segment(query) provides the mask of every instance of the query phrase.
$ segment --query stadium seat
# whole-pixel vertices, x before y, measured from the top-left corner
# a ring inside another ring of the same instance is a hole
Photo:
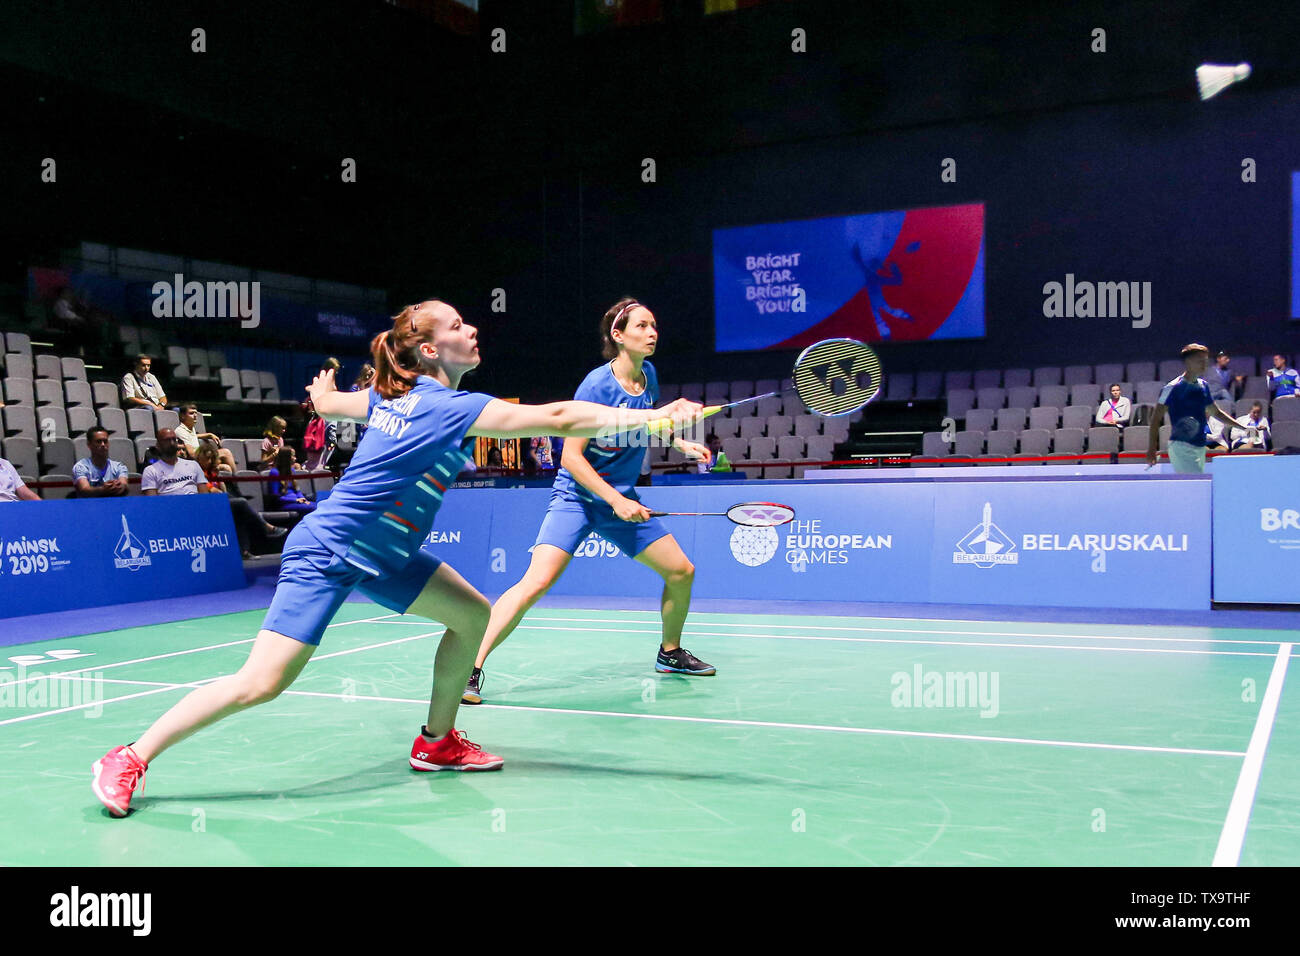
[[[48,435],[59,437],[69,437],[68,423],[65,410],[60,406],[44,406],[36,408],[35,412],[38,435],[42,441]]]
[[[975,458],[981,456],[984,450],[985,433],[974,431],[958,431],[955,437],[953,452],[954,457],[965,458]]]
[[[38,434],[35,411],[30,405],[8,405],[0,411],[4,423],[3,437],[20,436],[35,440]]]
[[[1004,406],[1006,398],[1006,391],[1000,387],[987,387],[979,389],[976,393],[977,397],[976,408],[998,409]]]
[[[832,436],[822,435],[820,436],[812,436],[807,439],[807,445],[806,456],[808,460],[817,461],[833,461],[835,440]]]
[[[1104,389],[1108,388],[1111,383],[1122,383],[1125,379],[1123,364],[1100,364],[1096,366],[1094,381]]]
[[[767,460],[775,457],[776,447],[776,439],[768,437],[754,437],[749,440],[749,460]]]
[[[76,406],[66,409],[69,432],[73,435],[80,435],[98,424],[93,408],[83,406]]]
[[[922,436],[922,455],[928,458],[947,457],[950,452],[949,443],[945,441],[941,432],[925,432]]]
[[[22,436],[15,436],[4,439],[0,445],[3,449],[3,455],[20,475],[34,476],[40,474],[37,442],[33,438]]]
[[[1122,435],[1122,450],[1126,453],[1139,452],[1144,453],[1148,450],[1149,440],[1149,429],[1145,426],[1124,428]]]
[[[200,348],[190,348],[187,352],[188,362],[190,370],[190,378],[195,381],[210,381],[211,373],[208,363],[208,353],[206,349]]]
[[[1131,362],[1126,365],[1126,374],[1122,377],[1131,382],[1142,382],[1151,381],[1157,378],[1155,362]]]
[[[155,428],[153,412],[150,408],[140,407],[135,407],[126,410],[126,415],[128,430],[132,438],[141,435],[148,435],[152,439]]]
[[[762,436],[766,425],[766,419],[753,417],[749,418],[740,419],[740,437],[744,439],[750,439]]]
[[[1040,405],[1062,408],[1070,404],[1069,397],[1069,389],[1061,385],[1051,385],[1038,388],[1038,401]]]
[[[130,471],[136,471],[137,459],[134,443],[128,438],[124,436],[111,436],[109,443],[109,457],[120,462]]]
[[[242,401],[243,395],[239,372],[234,369],[224,367],[219,370],[219,380],[225,391],[225,399],[229,401]],[[670,401],[677,396],[675,394],[669,398],[664,401]]]
[[[128,437],[129,431],[125,412],[121,408],[111,407],[106,407],[98,409],[98,416],[99,424],[109,430],[111,437],[115,436]]]
[[[259,384],[262,391],[262,401],[268,403],[272,403],[281,401],[278,384],[274,373],[267,371],[263,371],[259,373]]]
[[[1062,427],[1084,429],[1092,427],[1095,417],[1095,407],[1084,405],[1071,405],[1063,409],[1062,416]]]
[[[704,397],[704,383],[683,383],[681,386],[680,396],[696,402],[702,402]]]
[[[96,381],[91,385],[94,404],[97,408],[108,407],[120,407],[119,398],[120,394],[118,385],[111,382]]]
[[[984,457],[994,459],[1009,458],[1015,455],[1019,437],[1019,431],[1006,431],[994,430],[986,435],[986,449]],[[989,462],[989,464],[1005,464],[1005,462]]]
[[[737,462],[745,460],[748,456],[748,440],[744,438],[723,438],[723,451],[727,458],[734,466]]]
[[[762,398],[743,407],[748,407],[752,408],[756,417],[763,419],[776,415],[784,414],[784,398],[779,395],[766,398]],[[797,398],[791,398],[792,405],[798,406]]]
[[[1062,427],[1055,430],[1053,445],[1053,454],[1060,463],[1078,463],[1082,454],[1086,432],[1081,428]]]
[[[996,420],[997,412],[992,409],[984,409],[976,408],[967,412],[964,421],[964,430],[971,431],[987,432],[993,430]]]
[[[1023,408],[1010,408],[998,409],[996,421],[996,429],[1000,431],[1013,431],[1018,432],[1026,428],[1027,410]]]
[[[1134,394],[1132,399],[1133,403],[1154,405],[1158,403],[1159,396],[1164,386],[1162,382],[1152,379],[1153,380],[1137,381],[1134,386]]]
[[[977,392],[982,389],[987,388],[1002,388],[1002,371],[998,369],[984,369],[973,372],[972,386]]]
[[[78,357],[65,357],[61,359],[61,376],[65,382],[73,381],[86,382],[86,374],[84,360]]]
[[[34,364],[30,355],[24,355],[8,354],[6,358],[6,377],[31,381],[34,377]]]
[[[803,437],[798,435],[784,435],[778,438],[777,449],[777,458],[793,461],[805,459],[805,441]]]
[[[791,416],[785,415],[778,415],[776,416],[770,416],[767,420],[766,434],[770,437],[778,438],[793,434],[793,424],[794,420]]]
[[[1070,405],[1090,405],[1095,409],[1100,404],[1102,386],[1095,384],[1075,384],[1070,387]]]
[[[1021,431],[1019,438],[1019,448],[1020,454],[1030,456],[1048,456],[1051,452],[1052,431],[1044,428],[1030,428]]]
[[[793,433],[805,437],[821,433],[822,420],[821,416],[810,414],[801,414],[793,417]]]
[[[1170,359],[1159,362],[1159,370],[1156,377],[1166,383],[1184,374],[1186,369],[1185,362],[1181,359]]]
[[[887,376],[886,381],[886,398],[892,400],[905,400],[913,397],[915,385],[915,376],[909,373],[894,373]]]
[[[973,373],[970,371],[951,371],[944,373],[944,386],[945,392],[951,393],[954,389],[969,389],[973,391]]]
[[[177,412],[170,409],[162,409],[154,408],[153,413],[156,430],[165,428],[174,429],[178,427],[180,423],[179,416]],[[196,428],[196,432],[201,432],[202,428]]]
[[[773,460],[774,467],[768,467],[763,470],[764,477],[770,479],[789,479],[792,475],[792,462],[786,459],[777,458]]]
[[[1062,371],[1060,367],[1038,367],[1033,370],[1033,379],[1032,384],[1040,389],[1040,397],[1043,386],[1058,386],[1062,384]]]
[[[1242,398],[1265,400],[1270,399],[1270,393],[1266,377],[1262,376],[1249,376],[1242,391]]]
[[[1287,420],[1272,424],[1271,432],[1273,445],[1275,451],[1285,448],[1300,448],[1300,421]]]
[[[705,438],[709,431],[718,435],[719,438],[733,438],[738,436],[742,419],[721,415],[706,420],[703,425],[706,431]]]
[[[1114,453],[1119,451],[1120,430],[1114,427],[1100,426],[1089,427],[1087,449],[1090,454],[1101,453]],[[1090,459],[1094,463],[1106,463],[1100,459]]]
[[[34,383],[34,394],[36,406],[53,406],[62,408],[64,404],[63,384],[60,380],[50,379],[37,379]]]
[[[1077,385],[1093,383],[1093,370],[1091,366],[1085,365],[1072,365],[1064,368],[1062,384],[1068,387]]]
[[[745,398],[752,397],[756,394],[753,380],[737,380],[729,383],[728,390],[731,401],[736,401]]]
[[[243,401],[255,404],[261,403],[262,399],[260,388],[260,380],[257,370],[244,369],[239,372]]]
[[[1032,386],[1015,386],[1007,389],[1007,407],[1017,407],[1029,409],[1035,407],[1038,403],[1038,390]]]
[[[185,348],[177,346],[170,346],[167,350],[167,361],[172,379],[179,381],[188,381],[190,377],[188,354]]]
[[[726,404],[729,399],[729,383],[721,381],[713,381],[705,383],[705,404]]]
[[[71,439],[65,436],[56,438],[52,441],[43,443],[40,450],[40,455],[42,463],[42,473],[56,472],[70,475],[76,461],[74,445]]]
[[[1050,432],[1058,427],[1060,419],[1060,409],[1054,406],[1042,406],[1034,408],[1029,408],[1029,429],[1035,430],[1044,429]]]
[[[1273,400],[1270,418],[1270,422],[1283,422],[1300,421],[1300,396],[1284,396]],[[1248,407],[1246,413],[1250,412]]]
[[[65,405],[70,406],[85,406],[93,410],[93,394],[89,383],[82,380],[64,380]]]
[[[1003,386],[1009,389],[1020,387],[1032,386],[1032,373],[1030,369],[1021,369],[1009,369],[1004,372],[1003,381]]]
[[[975,406],[976,393],[969,389],[952,389],[947,392],[947,416],[956,419],[963,419],[968,411]]]
[[[30,338],[26,333],[9,332],[5,336],[5,350],[7,358],[16,355],[31,357],[32,353]]]
[[[942,373],[933,371],[918,373],[916,383],[914,397],[921,399],[932,399],[939,398],[942,392],[943,379]]]
[[[63,500],[69,498],[74,489],[71,485],[72,478],[70,471],[66,474],[56,473],[51,473],[44,476],[42,480],[48,482],[69,482],[68,486],[43,488],[38,492],[44,500]]]

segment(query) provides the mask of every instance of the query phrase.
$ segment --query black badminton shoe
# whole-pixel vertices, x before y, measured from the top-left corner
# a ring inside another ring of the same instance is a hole
[[[701,661],[684,648],[680,647],[670,652],[664,650],[661,644],[656,661],[654,670],[665,673],[679,673],[691,676],[715,676],[716,670],[713,666]]]
[[[475,667],[472,672],[462,696],[462,703],[467,704],[480,704],[482,700],[481,688],[483,683],[483,672],[481,668]]]

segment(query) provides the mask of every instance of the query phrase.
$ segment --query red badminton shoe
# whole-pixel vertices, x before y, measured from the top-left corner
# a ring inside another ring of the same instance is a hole
[[[420,771],[483,771],[500,769],[504,763],[503,758],[486,752],[478,745],[467,740],[462,733],[453,728],[441,739],[434,741],[427,738],[422,733],[414,739],[409,763],[412,769]]]
[[[128,746],[117,746],[92,765],[93,775],[92,788],[96,796],[114,817],[125,817],[130,809],[130,803],[137,784],[143,789],[146,766]]]

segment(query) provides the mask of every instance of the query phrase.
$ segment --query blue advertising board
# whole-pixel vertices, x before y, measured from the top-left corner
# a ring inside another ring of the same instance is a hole
[[[6,617],[77,608],[104,606],[241,588],[247,586],[228,499],[224,494],[12,503],[0,507],[0,616]]]
[[[1213,470],[1214,594],[1215,601],[1242,603],[1300,603],[1300,459],[1294,456],[1237,458],[1224,456],[1217,458]]]
[[[796,509],[796,520],[778,528],[742,528],[721,517],[663,518],[696,567],[694,595],[701,598],[1209,609],[1211,592],[1210,487],[1206,480],[1068,481],[875,481],[862,484],[754,482],[738,487],[695,485],[641,489],[642,500],[657,511],[720,512],[740,500],[774,497]],[[521,579],[551,494],[546,489],[481,490],[449,496],[434,527],[460,536],[427,545],[485,593],[500,593]],[[582,543],[552,594],[651,597],[660,593],[660,578],[594,535]]]

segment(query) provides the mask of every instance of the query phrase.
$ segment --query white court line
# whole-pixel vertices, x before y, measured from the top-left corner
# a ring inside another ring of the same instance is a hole
[[[330,658],[356,653],[363,651],[412,641],[442,634],[444,631],[435,631],[390,641],[365,645],[366,646],[326,654],[313,656],[309,663]]]
[[[252,643],[256,638],[249,638],[235,641],[205,646],[141,658],[100,665],[90,665],[86,667],[71,670],[38,674],[21,680],[0,681],[0,688],[47,678],[82,673],[86,671],[98,671],[211,650]],[[328,625],[329,628],[349,624],[381,621],[387,618],[400,615],[387,614],[379,617]],[[187,620],[201,620],[197,618]]]
[[[1278,651],[1243,763],[1212,864],[1216,867],[1229,867],[1238,865],[1266,751],[1283,685],[1292,645],[1284,643]]]
[[[147,696],[173,690],[186,685],[168,685],[139,693],[66,707],[50,710],[44,710],[14,718],[0,720],[0,726],[12,724],[51,715],[101,706],[105,704]]]
[[[1047,746],[1196,755],[1242,757],[1244,752],[1215,750],[1098,743],[915,731],[750,720],[616,712],[516,705],[482,704],[480,708],[487,709],[657,720],[754,727],[822,731],[877,735],[961,740],[985,742],[1030,744]],[[323,698],[423,704],[428,701],[383,696],[351,695],[287,690],[284,694]]]
[[[959,630],[876,627],[847,625],[841,626],[786,624],[756,624],[740,622],[709,622],[700,626],[748,628],[815,630],[912,634],[934,634],[944,636],[1025,637],[1059,637],[1077,639],[1190,643],[1212,643],[1258,645],[1280,645],[1282,640],[1260,640],[1256,641],[1205,637],[1150,637],[1119,635],[1096,635],[1059,632],[1016,632],[989,630]],[[545,616],[538,619],[548,621],[599,623],[599,618],[570,618]],[[660,620],[632,620],[627,623],[660,625]],[[709,634],[710,632],[692,632],[687,633]],[[727,636],[717,634],[711,636]]]
[[[936,645],[940,646],[1072,650],[1112,652],[1180,654],[1211,656],[1273,656],[1270,652],[1217,651],[1190,649],[1113,647],[1101,645],[1054,645],[988,642],[927,640],[892,638],[866,638],[750,633],[736,634],[701,631],[683,631],[683,637],[718,636],[732,638],[864,643],[881,644]],[[630,633],[626,628],[553,627],[520,623],[518,630],[550,630],[574,632]],[[632,632],[654,635],[654,631]]]
[[[932,732],[749,720],[630,713],[516,705],[481,704],[486,709],[657,720],[752,727],[804,730],[1001,743],[1014,743],[1047,746],[1192,755],[1248,757],[1245,753],[1235,751],[1114,744]],[[102,682],[154,686],[154,690],[56,710],[44,711],[0,722],[0,726],[53,714],[209,683],[220,678],[209,678],[193,684],[164,684],[156,687],[156,682],[106,679]],[[371,695],[348,695],[332,693],[286,690],[283,695],[354,701],[358,700],[412,704],[425,704],[424,700]],[[418,638],[413,637],[390,643],[400,643]]]

